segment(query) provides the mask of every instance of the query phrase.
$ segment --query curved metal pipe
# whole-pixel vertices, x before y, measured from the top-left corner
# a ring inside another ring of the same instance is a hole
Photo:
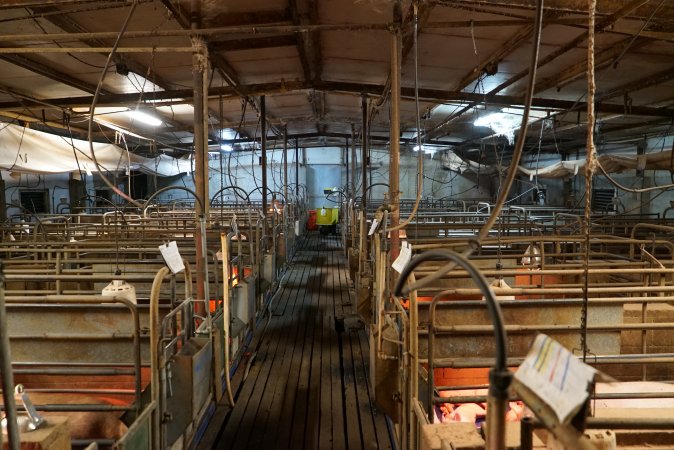
[[[249,196],[247,192],[243,189],[237,186],[230,185],[224,187],[219,190],[212,196],[210,201],[211,205],[214,204],[216,197],[226,190],[233,190],[237,196],[243,200],[247,203],[250,203]],[[242,192],[246,197],[241,196],[238,192]]]
[[[0,374],[2,383],[3,397],[6,413],[8,438],[10,450],[20,450],[20,444],[17,411],[14,396],[14,385],[10,347],[7,325],[7,318],[5,306],[4,271],[2,261],[0,261]],[[2,444],[0,438],[0,445]]]
[[[202,200],[197,196],[196,192],[186,187],[182,186],[168,186],[158,190],[151,195],[146,201],[143,207],[142,212],[143,217],[147,219],[147,214],[146,212],[149,206],[151,206],[151,202],[154,198],[163,193],[170,190],[176,189],[185,191],[191,194],[199,204],[201,206],[201,210],[205,212],[205,206]]]
[[[438,259],[448,259],[466,270],[477,286],[485,299],[488,312],[493,325],[496,358],[494,366],[489,374],[490,384],[487,418],[490,432],[487,436],[487,449],[505,449],[505,414],[508,398],[508,389],[511,379],[511,375],[507,368],[507,337],[502,314],[500,307],[486,279],[474,265],[461,255],[447,250],[431,250],[416,256],[410,261],[401,273],[394,289],[394,295],[401,297],[402,289],[408,278],[418,265],[426,261]],[[429,368],[429,384],[433,377]],[[429,362],[434,358],[429,352]],[[431,315],[434,311],[434,306],[431,304]],[[429,409],[429,417],[433,412]],[[436,296],[434,303],[439,300]],[[433,408],[431,403],[428,408]]]
[[[235,406],[232,390],[229,371],[230,359],[230,352],[229,337],[230,329],[229,306],[229,242],[234,233],[225,234],[221,232],[221,248],[223,260],[222,268],[223,284],[223,303],[224,347],[225,359],[224,363],[225,367],[225,375],[226,387],[229,401],[231,406]]]
[[[153,280],[150,297],[150,345],[151,379],[151,396],[157,407],[152,418],[152,448],[157,450],[164,448],[162,444],[161,422],[163,413],[164,406],[160,400],[161,392],[159,370],[159,351],[161,327],[161,323],[159,319],[159,297],[162,283],[167,276],[171,273],[167,266],[160,268]],[[185,295],[186,299],[192,297],[192,282],[191,271],[189,267],[189,263],[183,259],[183,263],[185,267]]]

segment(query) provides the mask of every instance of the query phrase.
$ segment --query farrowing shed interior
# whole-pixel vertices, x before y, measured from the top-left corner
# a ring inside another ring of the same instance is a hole
[[[6,0],[0,3],[0,371],[2,375],[4,448],[230,449],[247,448],[420,449],[473,448],[674,448],[674,275],[674,197],[674,5],[663,0]]]

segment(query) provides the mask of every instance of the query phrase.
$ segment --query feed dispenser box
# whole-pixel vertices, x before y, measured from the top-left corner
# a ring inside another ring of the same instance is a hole
[[[115,297],[115,296],[127,299],[128,300],[135,304],[137,303],[136,292],[134,286],[129,284],[123,280],[112,280],[102,291],[102,296],[107,297]]]

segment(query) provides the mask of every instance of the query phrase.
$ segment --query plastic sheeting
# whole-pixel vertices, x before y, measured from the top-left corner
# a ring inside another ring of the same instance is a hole
[[[673,157],[672,150],[642,155],[632,155],[620,154],[599,156],[598,160],[602,167],[609,173],[618,173],[629,169],[644,170],[665,170],[674,171]],[[527,176],[531,181],[535,177],[553,179],[565,179],[584,174],[586,159],[562,161],[546,166],[535,168],[519,166],[518,170],[521,175]],[[490,174],[497,173],[497,167],[493,165],[485,165],[463,159],[454,153],[450,152],[443,156],[443,163],[446,168],[461,173],[473,173]]]
[[[9,124],[0,129],[0,169],[16,172],[41,174],[75,172],[99,172],[91,154],[89,142],[60,136]],[[193,171],[191,160],[173,158],[163,154],[156,158],[146,158],[130,153],[112,144],[94,143],[93,148],[97,162],[103,171],[116,172],[130,170],[136,170],[149,174],[156,174],[160,176],[172,176]]]

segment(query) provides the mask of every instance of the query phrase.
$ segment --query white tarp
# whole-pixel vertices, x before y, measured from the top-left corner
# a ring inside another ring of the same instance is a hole
[[[442,155],[442,158],[444,167],[450,170],[461,173],[466,173],[486,175],[497,173],[497,167],[492,165],[485,165],[470,160],[466,160],[457,155],[453,152],[447,152]]]
[[[84,172],[99,172],[91,153],[89,143],[86,141],[59,136],[15,125],[7,124],[0,131],[0,169],[16,172],[45,174],[49,173]],[[163,155],[156,158],[146,158],[130,153],[112,144],[94,143],[93,147],[98,164],[105,170],[112,172],[130,170],[137,170],[150,174],[156,174],[160,176],[172,176],[192,171],[192,165],[190,160],[178,159]]]
[[[630,155],[624,154],[604,155],[598,156],[598,161],[607,173],[618,173],[628,169],[647,170],[667,170],[674,171],[672,150],[642,155]],[[519,166],[518,170],[520,174],[527,176],[531,181],[535,178],[569,178],[579,175],[584,176],[586,159],[578,159],[580,160],[562,161],[544,167],[529,167]],[[491,174],[497,172],[497,165],[484,165],[471,161],[464,160],[453,152],[449,152],[443,156],[443,163],[446,168],[462,173],[472,173]]]

